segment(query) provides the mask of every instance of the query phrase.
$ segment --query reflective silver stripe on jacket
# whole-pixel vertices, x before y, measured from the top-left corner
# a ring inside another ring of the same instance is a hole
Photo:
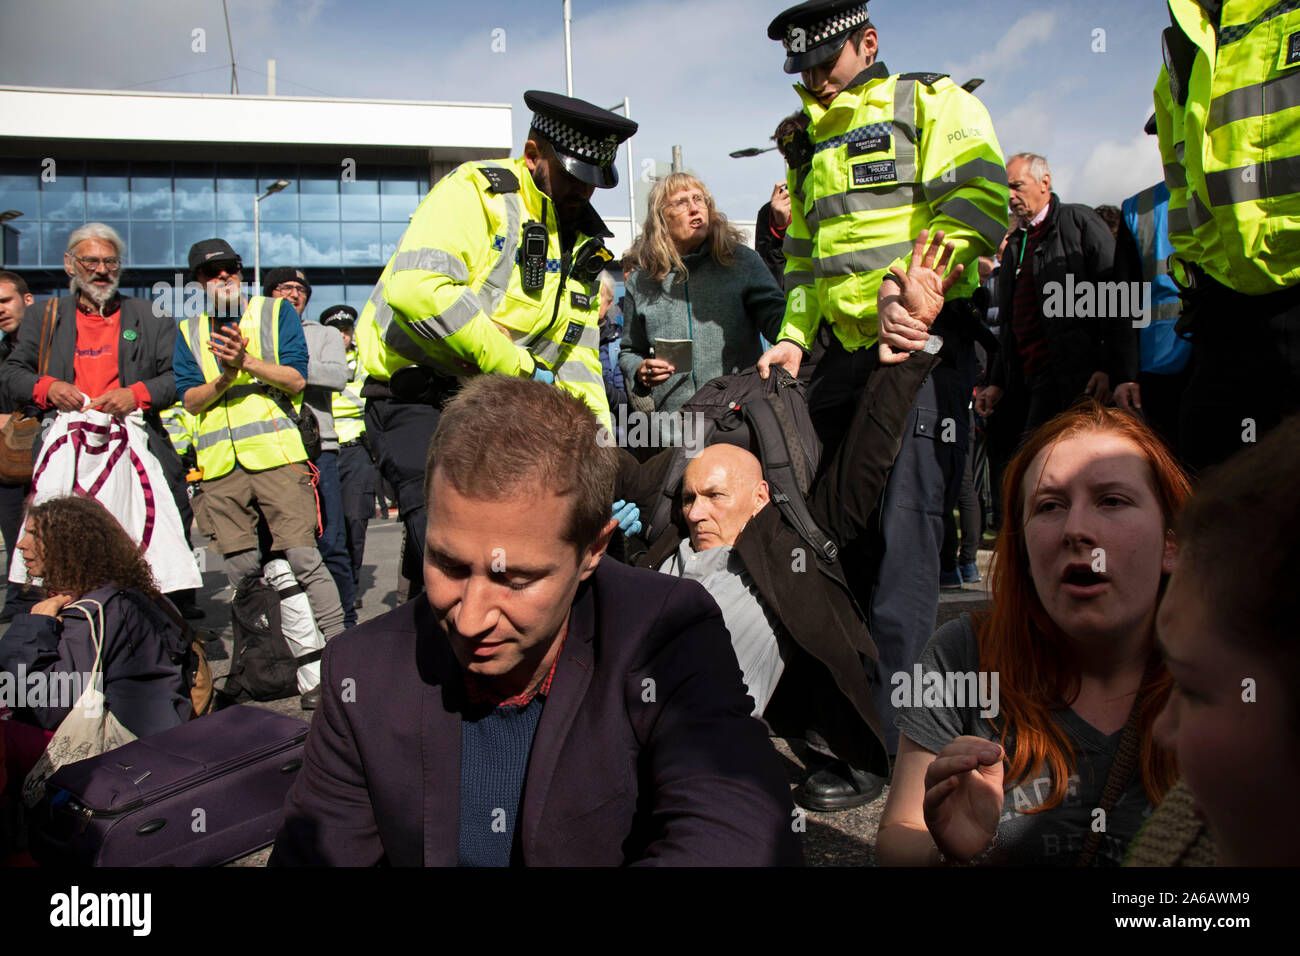
[[[1186,188],[1187,183],[1186,178],[1186,172],[1182,165],[1176,163],[1164,164],[1164,176],[1167,186],[1171,189],[1182,188]]]
[[[297,432],[292,423],[279,409],[275,407],[275,417],[243,424],[232,429],[227,428],[219,432],[201,433],[196,439],[195,446],[198,451],[226,441],[237,442],[241,440],[273,432],[286,427]],[[273,408],[275,403],[271,402]]]
[[[391,262],[390,276],[401,271],[418,270],[445,275],[454,281],[461,282],[469,282],[469,271],[462,258],[444,250],[427,247],[400,251],[395,254]]]
[[[383,281],[377,282],[368,300],[375,307],[372,315],[380,334],[381,340],[385,346],[412,363],[433,365],[426,354],[403,327],[393,321],[394,313],[384,298]]]
[[[782,247],[785,257],[806,258],[812,256],[813,246],[811,239],[797,238],[791,236],[787,233],[783,240]]]
[[[603,377],[600,373],[594,372],[579,360],[570,360],[557,367],[554,371],[556,381],[603,385]]]
[[[912,239],[871,248],[854,250],[844,253],[812,260],[815,278],[871,272],[886,268],[896,259],[907,255],[913,247]]]
[[[923,189],[926,199],[931,202],[977,178],[982,178],[1001,185],[1006,186],[1008,182],[1006,170],[1003,165],[986,159],[977,158],[945,171],[940,177],[924,182]]]
[[[1152,281],[1156,273],[1156,244],[1154,211],[1155,205],[1154,199],[1156,187],[1152,186],[1141,191],[1137,196],[1136,208],[1137,216],[1137,224],[1134,237],[1140,251],[1143,264],[1143,273],[1145,281]]]
[[[806,211],[805,220],[810,231],[815,230],[823,220],[839,216],[877,210],[917,205],[921,198],[921,190],[916,184],[900,183],[881,191],[855,190],[823,197],[815,201],[811,209]]]
[[[916,142],[917,138],[915,104],[916,80],[899,80],[895,86],[893,108],[894,112],[893,123],[905,136],[894,136],[896,172],[896,178],[899,183],[911,183],[917,180],[916,163]]]
[[[259,317],[260,356],[263,360],[274,363],[278,360],[278,351],[274,323],[276,312],[276,299],[264,296]]]
[[[993,249],[997,248],[1006,232],[1006,226],[979,209],[974,203],[962,196],[951,196],[937,203],[934,208],[935,213],[942,213],[971,227],[989,243]]]
[[[497,311],[508,287],[514,266],[520,238],[523,204],[520,195],[513,193],[500,193],[505,201],[507,218],[504,234],[505,241],[499,257],[486,277],[479,291],[484,312],[491,317]],[[480,166],[504,168],[494,163],[479,163]]]
[[[793,271],[784,274],[784,291],[789,292],[802,285],[811,285],[814,281],[814,273],[806,271]]]
[[[1214,98],[1210,103],[1206,123],[1206,132],[1212,132],[1232,122],[1277,113],[1300,105],[1300,73],[1293,70],[1275,78],[1226,92]]]
[[[364,399],[361,398],[358,393],[346,387],[337,394],[348,404],[355,408],[359,411],[364,412]]]
[[[1300,156],[1291,156],[1261,163],[1207,173],[1205,177],[1206,190],[1212,206],[1221,206],[1291,194],[1300,191]]]
[[[480,298],[467,288],[444,312],[410,322],[410,332],[430,341],[437,341],[448,337],[466,326],[481,310]]]

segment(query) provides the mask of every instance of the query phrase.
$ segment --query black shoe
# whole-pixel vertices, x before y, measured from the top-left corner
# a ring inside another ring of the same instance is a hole
[[[179,609],[182,616],[185,620],[200,620],[206,618],[206,613],[194,603],[181,605]]]
[[[809,776],[794,794],[794,801],[803,808],[816,811],[829,812],[851,809],[872,802],[881,794],[887,781],[878,775],[852,769],[846,763],[837,760]]]
[[[321,696],[321,690],[319,684],[318,686],[300,696],[300,708],[305,711],[313,710],[318,706]]]

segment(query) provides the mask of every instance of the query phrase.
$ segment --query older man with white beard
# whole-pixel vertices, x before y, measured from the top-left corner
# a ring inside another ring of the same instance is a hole
[[[158,414],[177,401],[172,364],[176,325],[167,313],[156,314],[153,303],[118,292],[126,250],[121,236],[107,224],[92,222],[72,231],[63,262],[69,279],[69,294],[53,302],[40,302],[28,309],[11,356],[0,367],[0,384],[15,402],[36,405],[49,420],[61,411],[100,410],[121,419],[139,409],[143,413],[149,452],[158,460],[182,517],[188,510],[183,469]],[[187,617],[198,615],[190,596],[179,592],[173,595]],[[51,321],[46,321],[46,312],[52,309]]]
[[[116,231],[103,223],[89,223],[71,233],[63,265],[70,278],[69,295],[59,298],[51,329],[46,334],[46,367],[39,369],[45,303],[35,307],[22,326],[14,353],[0,370],[0,382],[17,401],[29,401],[50,413],[94,408],[120,417],[140,409],[159,435],[159,448],[170,448],[156,413],[176,401],[170,362],[176,327],[167,315],[156,316],[150,303],[117,292],[126,247]]]

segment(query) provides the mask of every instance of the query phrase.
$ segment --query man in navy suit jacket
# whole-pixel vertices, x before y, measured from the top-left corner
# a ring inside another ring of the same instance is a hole
[[[329,642],[322,663],[322,696],[271,863],[294,865],[787,865],[802,862],[789,784],[763,728],[755,721],[720,611],[700,585],[602,560],[616,523],[609,519],[617,460],[598,438],[595,418],[581,402],[550,386],[524,379],[484,376],[473,379],[444,410],[429,450],[425,595]]]

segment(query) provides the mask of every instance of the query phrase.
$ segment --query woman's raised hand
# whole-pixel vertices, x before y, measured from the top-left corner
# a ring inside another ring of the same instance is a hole
[[[967,735],[956,738],[944,748],[930,764],[925,775],[924,815],[926,824],[935,843],[946,858],[960,862],[967,862],[985,850],[995,839],[1004,802],[1003,783],[1003,752],[1001,746],[982,738]]]

